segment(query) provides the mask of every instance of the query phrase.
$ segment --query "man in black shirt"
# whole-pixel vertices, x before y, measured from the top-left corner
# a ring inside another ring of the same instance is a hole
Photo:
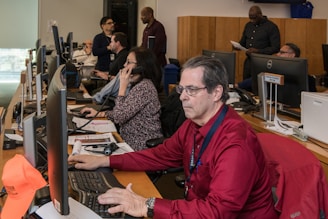
[[[271,21],[267,19],[267,17],[262,15],[262,12],[259,6],[252,6],[249,11],[249,17],[250,21],[246,24],[244,29],[243,34],[239,42],[243,46],[247,49],[246,53],[247,57],[244,63],[244,68],[243,79],[249,78],[251,76],[250,67],[250,62],[248,56],[252,53],[257,53],[270,55],[274,54],[278,52],[280,47],[280,33],[278,28],[276,24]]]

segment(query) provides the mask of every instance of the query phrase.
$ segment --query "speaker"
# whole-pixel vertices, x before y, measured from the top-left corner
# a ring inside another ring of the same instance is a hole
[[[128,37],[129,47],[133,47],[137,45],[137,31],[138,9],[138,1],[136,0],[103,0],[103,12],[104,16],[108,16],[112,18],[115,23],[115,32],[124,32]]]

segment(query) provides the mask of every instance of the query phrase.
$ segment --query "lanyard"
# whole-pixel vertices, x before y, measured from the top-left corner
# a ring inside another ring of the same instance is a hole
[[[218,118],[216,120],[207,134],[205,138],[200,151],[197,158],[196,163],[194,163],[194,147],[192,150],[189,167],[190,173],[187,179],[186,178],[187,183],[190,179],[192,174],[195,169],[200,163],[200,159],[202,155],[207,147],[214,133],[220,125],[222,122],[226,114],[228,109],[227,105],[224,105],[224,107]],[[195,139],[194,140],[195,142]]]

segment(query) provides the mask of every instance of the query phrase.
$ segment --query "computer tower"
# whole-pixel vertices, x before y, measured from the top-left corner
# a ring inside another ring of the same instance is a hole
[[[137,31],[138,9],[138,1],[136,0],[103,0],[103,12],[104,16],[108,16],[112,18],[115,23],[115,32],[123,32],[128,35],[129,48],[133,47],[137,45]]]

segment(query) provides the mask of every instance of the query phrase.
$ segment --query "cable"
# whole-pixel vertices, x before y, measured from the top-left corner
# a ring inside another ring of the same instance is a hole
[[[89,117],[91,118],[84,124],[78,127],[77,127],[73,130],[69,132],[68,131],[68,135],[69,135],[78,131],[79,130],[80,130],[86,126],[96,118],[97,116],[102,110],[104,106],[108,100],[110,95],[107,95],[106,99],[105,100],[102,104],[100,108],[97,112],[93,117]]]

